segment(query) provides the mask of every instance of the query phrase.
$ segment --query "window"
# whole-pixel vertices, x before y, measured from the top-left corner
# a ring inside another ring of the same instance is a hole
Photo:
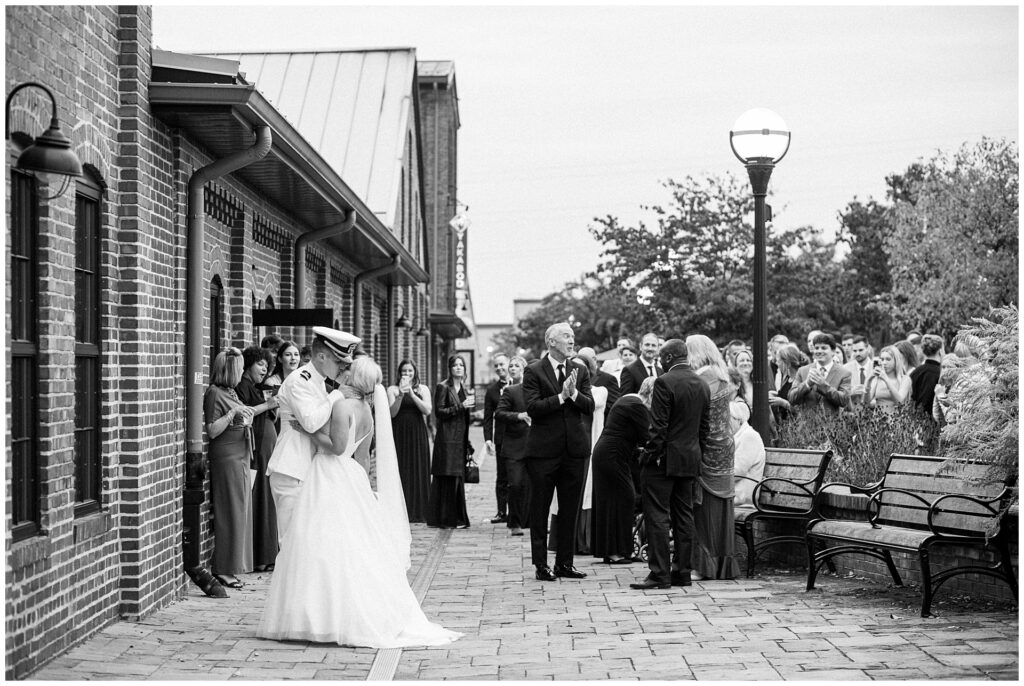
[[[221,350],[221,342],[223,327],[223,290],[219,276],[215,276],[211,281],[210,290],[209,308],[210,334],[210,365]]]
[[[100,188],[87,181],[78,183],[75,211],[75,331],[75,439],[74,444],[75,466],[75,515],[79,516],[99,511],[102,478],[100,409],[101,393],[100,320],[100,229],[101,221]]]
[[[38,351],[37,302],[38,285],[36,255],[36,238],[39,228],[36,207],[38,201],[35,178],[11,169],[11,176],[11,348],[12,366],[10,372],[12,414],[11,419],[12,453],[11,491],[12,501],[12,536],[15,541],[26,539],[39,533],[41,519],[39,486],[37,388]]]

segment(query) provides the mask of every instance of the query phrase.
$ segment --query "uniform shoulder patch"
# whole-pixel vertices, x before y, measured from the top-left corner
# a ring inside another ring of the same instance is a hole
[[[303,370],[300,372],[300,376],[306,381],[311,380],[311,376],[308,370]]]

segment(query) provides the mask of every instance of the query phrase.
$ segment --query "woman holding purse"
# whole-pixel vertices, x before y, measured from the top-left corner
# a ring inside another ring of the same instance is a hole
[[[437,431],[435,436],[431,468],[432,479],[427,515],[427,524],[432,527],[451,528],[469,528],[469,520],[466,507],[464,481],[465,465],[472,451],[468,437],[471,409],[476,405],[472,386],[465,386],[466,366],[462,356],[454,355],[448,359],[449,377],[437,385],[434,394],[434,409]]]

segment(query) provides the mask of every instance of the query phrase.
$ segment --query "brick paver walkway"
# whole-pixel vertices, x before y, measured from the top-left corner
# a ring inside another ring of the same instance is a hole
[[[577,558],[577,566],[590,574],[584,581],[536,582],[529,561],[529,538],[509,538],[506,527],[480,523],[495,510],[493,493],[494,465],[490,460],[483,469],[481,484],[467,487],[472,528],[443,532],[414,524],[412,581],[426,582],[428,574],[416,575],[431,552],[442,555],[422,600],[427,616],[467,635],[445,648],[387,651],[258,639],[253,635],[269,583],[268,573],[243,575],[246,587],[225,599],[209,599],[193,586],[188,597],[142,621],[116,623],[31,675],[40,680],[317,679],[356,679],[437,680],[460,679],[557,680],[609,679],[656,680],[833,680],[1018,679],[1018,613],[943,601],[941,590],[936,601],[937,617],[922,619],[918,614],[920,596],[912,590],[892,589],[865,581],[822,576],[817,590],[805,593],[803,572],[765,574],[735,581],[697,582],[690,588],[643,592],[630,590],[627,583],[646,575],[643,564],[609,567],[590,557]],[[484,443],[478,426],[472,433],[475,446]]]

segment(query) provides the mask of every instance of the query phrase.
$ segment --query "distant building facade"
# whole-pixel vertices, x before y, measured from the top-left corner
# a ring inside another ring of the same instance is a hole
[[[399,359],[409,358],[428,368],[446,339],[432,332],[434,312],[448,313],[432,292],[436,269],[453,265],[432,259],[439,226],[446,230],[454,211],[447,204],[428,222],[425,191],[454,183],[454,166],[440,185],[426,159],[417,64],[412,49],[321,54],[312,59],[360,66],[338,74],[376,88],[380,99],[371,134],[336,119],[326,129],[354,141],[348,168],[334,139],[309,136],[311,123],[268,101],[269,74],[253,69],[247,55],[187,55],[153,49],[151,8],[144,6],[14,6],[6,8],[7,93],[23,82],[41,82],[54,91],[61,123],[86,171],[63,195],[52,199],[56,187],[16,168],[20,142],[45,130],[49,121],[50,103],[29,87],[12,100],[7,159],[7,363],[6,677],[18,678],[118,618],[142,618],[187,592],[186,569],[209,559],[212,538],[201,402],[212,356],[225,346],[250,346],[271,330],[305,344],[311,335],[307,324],[257,327],[254,321],[300,307],[327,313],[333,325],[357,333],[390,380]],[[355,182],[369,166],[377,171],[369,183]],[[395,329],[403,314],[413,327]]]

